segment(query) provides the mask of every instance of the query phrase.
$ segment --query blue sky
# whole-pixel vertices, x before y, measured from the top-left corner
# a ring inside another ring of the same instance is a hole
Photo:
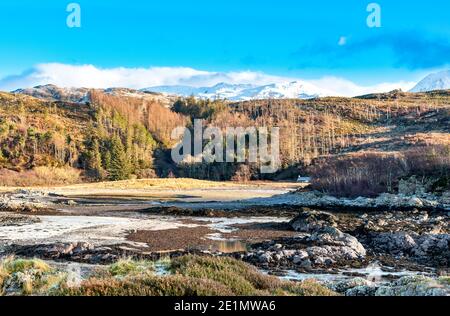
[[[347,79],[359,85],[374,85],[388,82],[415,81],[432,71],[449,68],[450,60],[450,2],[445,0],[410,1],[404,0],[378,0],[374,1],[352,0],[343,1],[265,0],[190,1],[182,0],[149,1],[89,0],[67,1],[63,0],[3,0],[0,4],[0,79],[12,75],[26,76],[35,71],[36,65],[55,63],[75,66],[92,65],[99,69],[169,67],[185,67],[213,73],[256,72],[282,77],[312,80],[330,76]],[[81,28],[67,28],[66,23],[66,7],[71,1],[81,4]],[[382,28],[368,28],[366,7],[371,1],[381,5]]]

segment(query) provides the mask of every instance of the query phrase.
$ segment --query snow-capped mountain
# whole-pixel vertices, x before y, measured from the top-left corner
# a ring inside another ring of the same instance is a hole
[[[61,88],[54,85],[49,84],[47,85],[43,85],[32,88],[20,89],[13,91],[13,93],[29,95],[41,99],[62,101],[65,102],[84,103],[89,101],[89,89],[85,88]]]
[[[444,71],[436,73],[431,74],[426,77],[415,86],[410,92],[424,92],[436,90],[443,90],[450,89],[450,70],[446,70],[448,71]]]
[[[192,95],[199,98],[220,99],[226,99],[232,101],[240,101],[271,98],[276,99],[296,98],[309,99],[323,96],[332,95],[332,93],[319,88],[309,83],[298,81],[272,84],[259,86],[248,84],[234,84],[220,83],[211,87],[199,87],[201,88],[186,86],[161,86],[142,89],[142,91],[164,93],[169,94],[173,94],[186,97]]]
[[[208,98],[212,99],[219,98],[225,98],[230,99],[240,94],[240,92],[244,90],[253,88],[255,86],[248,84],[237,84],[235,85],[223,83],[220,83],[216,85],[211,87],[196,87],[175,85],[173,86],[160,86],[143,89],[140,91],[162,93],[166,94],[182,96],[186,97],[192,95],[196,97],[203,98]]]
[[[311,84],[305,82],[293,81],[295,82],[284,83],[280,84],[280,83],[261,86],[246,90],[245,93],[244,98],[253,99],[266,99],[270,98],[275,99],[298,98],[303,99],[308,99],[330,95],[333,94],[332,93],[319,88]]]

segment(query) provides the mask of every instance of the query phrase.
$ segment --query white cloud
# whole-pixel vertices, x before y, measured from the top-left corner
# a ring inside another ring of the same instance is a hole
[[[342,46],[346,45],[347,41],[347,38],[345,36],[341,36],[338,42],[339,47],[340,46]]]
[[[400,88],[408,90],[415,85],[411,82],[382,83],[374,86],[360,86],[345,79],[333,77],[325,77],[315,80],[307,80],[269,75],[261,72],[244,71],[238,72],[218,72],[202,71],[186,67],[116,68],[99,68],[92,65],[71,65],[56,63],[38,64],[31,69],[19,75],[11,76],[0,79],[0,89],[6,91],[46,84],[52,84],[62,87],[77,87],[98,88],[125,87],[137,89],[165,85],[184,85],[196,87],[205,86],[212,86],[221,82],[233,84],[247,84],[262,85],[295,81],[305,81],[316,86],[321,90],[332,91],[327,94],[345,96],[354,96],[368,93],[389,91]]]
[[[100,88],[117,87],[142,88],[161,84],[168,85],[178,84],[182,80],[199,76],[203,76],[208,74],[208,72],[194,70],[190,68],[178,67],[171,68],[169,67],[137,68],[116,68],[104,69],[98,68],[92,65],[83,65],[79,66],[53,63],[47,64],[40,64],[32,69],[25,72],[21,75],[8,77],[0,81],[0,89],[8,90],[46,84],[54,84],[63,87],[77,87]]]
[[[417,83],[413,82],[402,81],[398,82],[389,82],[368,86],[361,86],[356,84],[351,81],[342,78],[330,77],[324,77],[317,80],[311,80],[310,82],[315,85],[337,93],[336,96],[355,96],[368,94],[372,93],[387,92],[398,89],[402,89],[404,91],[409,91]]]

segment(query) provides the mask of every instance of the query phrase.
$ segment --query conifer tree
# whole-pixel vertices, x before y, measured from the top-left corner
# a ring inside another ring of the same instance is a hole
[[[109,179],[113,181],[124,180],[128,179],[130,175],[130,171],[129,162],[122,142],[119,137],[116,135],[112,137],[110,151],[111,159],[108,171]]]
[[[104,173],[105,173],[102,166],[102,162],[99,143],[97,139],[94,139],[91,144],[91,147],[89,152],[88,169],[96,179],[101,179],[104,177]]]

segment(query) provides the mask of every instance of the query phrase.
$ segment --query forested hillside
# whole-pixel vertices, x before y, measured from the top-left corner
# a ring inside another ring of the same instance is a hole
[[[281,128],[280,146],[282,165],[282,171],[268,177],[277,179],[288,178],[294,179],[299,174],[312,176],[314,187],[339,195],[375,195],[381,192],[397,192],[400,179],[416,175],[421,177],[429,188],[438,181],[440,189],[448,188],[449,184],[448,178],[450,163],[450,93],[445,91],[416,94],[394,91],[390,93],[364,96],[357,98],[326,98],[307,100],[264,100],[233,103],[224,108],[219,104],[197,101],[192,98],[175,103],[174,110],[184,114],[195,113],[194,117],[202,117],[207,119],[211,125],[224,128],[228,126],[277,126]],[[242,166],[230,168],[219,163],[213,166],[204,164],[195,164],[179,169],[182,175],[202,177],[216,179],[221,177],[241,179],[260,177],[257,166]],[[426,181],[431,176],[434,180]]]
[[[184,125],[184,118],[157,103],[147,102],[131,97],[118,97],[91,90],[88,103],[73,103],[43,100],[19,94],[1,93],[0,98],[0,154],[1,180],[4,185],[28,185],[47,183],[59,183],[101,180],[116,180],[127,179],[132,176],[141,177],[154,177],[153,152],[160,146],[170,146],[170,129],[178,124]]]
[[[313,176],[313,187],[339,195],[373,194],[398,191],[400,182],[415,176],[431,190],[444,190],[449,187],[450,145],[450,92],[408,93],[396,91],[353,98],[325,98],[306,100],[263,100],[232,103],[220,100],[215,101],[184,98],[172,103],[146,97],[129,91],[120,94],[91,89],[86,102],[78,103],[39,99],[19,94],[1,93],[0,98],[0,160],[2,184],[28,184],[41,181],[58,182],[113,180],[162,176],[190,177],[216,180],[295,179],[299,174]],[[192,121],[197,118],[205,119],[206,125],[221,127],[280,126],[280,149],[282,169],[274,175],[260,175],[256,165],[219,163],[212,164],[187,162],[177,165],[170,160],[170,150],[174,143],[170,138],[172,130],[180,125],[192,128]]]

